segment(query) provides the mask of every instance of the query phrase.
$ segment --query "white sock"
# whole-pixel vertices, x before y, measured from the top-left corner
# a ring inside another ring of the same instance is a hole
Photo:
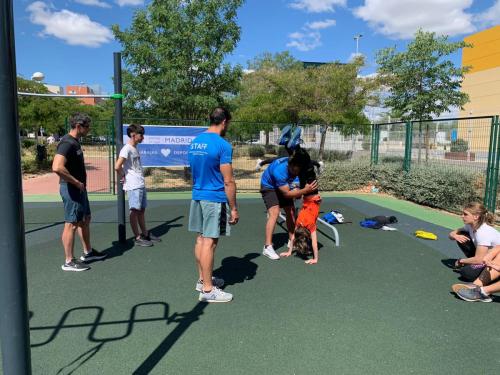
[[[489,296],[489,294],[485,292],[483,287],[481,287],[480,290],[481,294],[483,294],[485,296]]]

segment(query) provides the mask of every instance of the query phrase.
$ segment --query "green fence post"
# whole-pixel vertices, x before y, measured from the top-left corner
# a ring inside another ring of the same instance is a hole
[[[488,159],[486,172],[486,176],[484,196],[483,202],[485,207],[489,208],[490,198],[491,180],[493,168],[494,155],[496,147],[495,148],[496,132],[496,128],[495,119],[493,116],[491,119],[490,136],[488,154]]]
[[[405,145],[405,151],[403,167],[404,171],[409,172],[411,168],[412,145],[412,134],[413,132],[412,121],[408,121],[406,124]]]
[[[496,145],[494,157],[495,159],[493,164],[493,168],[491,176],[490,185],[490,189],[489,200],[487,208],[489,211],[494,213],[496,209],[496,205],[498,184],[499,171],[500,157],[500,138],[499,140],[500,130],[499,117],[498,115],[494,117],[494,125],[496,129],[495,139],[496,141]]]
[[[378,124],[373,124],[372,126],[372,130],[371,151],[371,164],[378,164],[378,157],[379,139],[379,135],[380,131],[379,126]]]

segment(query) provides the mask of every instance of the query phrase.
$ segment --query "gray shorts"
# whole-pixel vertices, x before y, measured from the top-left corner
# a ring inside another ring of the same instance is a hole
[[[230,210],[227,203],[204,201],[200,201],[192,200],[191,203],[190,209],[188,230],[194,232],[200,233],[203,237],[212,238],[218,238],[221,236],[230,236],[230,227],[229,223],[230,217]]]
[[[70,223],[82,222],[85,218],[90,216],[91,214],[88,198],[86,190],[82,191],[76,187],[68,183],[60,183],[60,194],[62,198],[64,206],[64,216],[65,222]]]

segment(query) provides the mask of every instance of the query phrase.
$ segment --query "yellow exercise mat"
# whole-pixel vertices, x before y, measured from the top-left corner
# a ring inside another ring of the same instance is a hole
[[[436,234],[422,230],[418,230],[414,232],[416,237],[430,240],[437,240],[437,238],[438,238]]]

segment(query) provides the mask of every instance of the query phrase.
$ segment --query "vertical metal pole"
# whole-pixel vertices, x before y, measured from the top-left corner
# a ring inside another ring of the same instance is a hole
[[[126,243],[125,211],[125,205],[124,192],[121,186],[118,186],[117,191],[117,206],[118,238],[119,243]],[[114,118],[115,122],[115,134],[116,154],[118,155],[123,145],[123,129],[122,122],[123,124],[122,98],[118,99],[115,99],[115,114]],[[114,89],[115,93],[122,94],[121,53],[117,52],[113,53],[114,61]]]
[[[380,127],[377,123],[375,126],[375,138],[374,147],[375,145],[373,159],[373,164],[378,164],[379,154],[380,133]]]
[[[483,204],[489,209],[490,205],[491,189],[491,185],[493,169],[493,166],[495,158],[494,156],[496,148],[496,141],[497,135],[496,137],[497,128],[494,116],[491,119],[490,133],[490,137],[488,155],[488,159],[486,173],[485,190],[484,195],[484,199]]]
[[[412,130],[411,121],[407,121],[405,125],[405,150],[403,166],[404,171],[409,172],[411,163],[411,134]]]
[[[497,194],[498,184],[499,171],[500,157],[500,141],[499,137],[500,135],[500,131],[499,116],[497,115],[494,119],[497,131],[497,139],[495,161],[492,176],[490,192],[491,192],[490,198],[489,207],[487,207],[489,211],[494,213],[496,209]]]
[[[0,139],[0,147],[3,157],[3,166],[0,170],[0,206],[3,212],[0,222],[0,332],[3,373],[8,374],[31,374],[30,342],[28,316],[26,262],[24,231],[24,220],[21,175],[20,148],[18,117],[13,12],[11,0],[1,0],[0,5],[0,127],[2,135]]]
[[[111,151],[111,143],[112,145],[111,139],[113,122],[112,120],[108,122],[107,123],[106,145],[108,153],[109,182],[109,191],[110,195],[113,191],[112,189],[113,187],[113,176],[115,175],[114,168],[114,159],[113,155]]]
[[[376,125],[374,124],[372,124],[371,141],[371,147],[370,152],[371,150],[370,159],[370,164],[373,165],[374,163],[375,144],[375,129]]]

